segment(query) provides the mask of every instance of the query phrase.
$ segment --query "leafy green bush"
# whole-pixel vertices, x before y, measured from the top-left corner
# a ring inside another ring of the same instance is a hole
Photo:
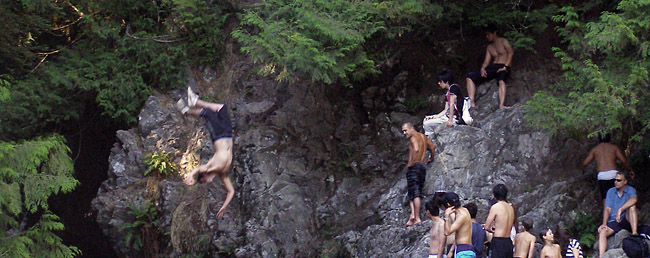
[[[407,99],[405,104],[409,112],[414,113],[420,110],[425,107],[426,107],[427,104],[425,99],[424,98],[420,96],[415,96],[417,97],[412,97]]]
[[[178,167],[171,159],[169,153],[164,152],[162,153],[155,153],[149,154],[145,156],[145,163],[147,167],[143,173],[146,176],[153,172],[157,177],[174,175],[178,175]]]

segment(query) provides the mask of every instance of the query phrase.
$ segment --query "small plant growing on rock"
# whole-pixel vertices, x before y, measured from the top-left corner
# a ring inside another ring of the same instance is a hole
[[[594,244],[597,240],[595,233],[599,224],[596,219],[592,214],[588,214],[584,212],[580,212],[579,216],[577,218],[574,222],[568,229],[572,236],[578,239],[583,248],[590,249]]]
[[[147,176],[153,172],[158,177],[178,174],[178,168],[176,164],[171,160],[169,153],[164,152],[160,153],[156,153],[150,154],[145,157],[145,163],[147,167],[144,172],[144,175]]]
[[[119,231],[126,230],[125,241],[125,245],[138,251],[141,251],[144,257],[157,257],[159,250],[159,244],[158,240],[159,236],[159,232],[158,228],[159,222],[159,216],[158,211],[152,201],[148,200],[139,205],[132,204],[129,208],[129,213],[135,216],[134,222],[125,223],[119,227]]]

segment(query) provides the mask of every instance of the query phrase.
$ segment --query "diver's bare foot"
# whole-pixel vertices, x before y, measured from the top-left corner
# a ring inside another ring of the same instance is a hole
[[[411,218],[406,224],[405,226],[408,226],[406,227],[411,226],[417,224],[421,222],[421,220],[413,218]]]
[[[507,106],[503,105],[503,106],[498,107],[501,109],[505,109],[503,110],[508,109],[512,108],[509,106]]]

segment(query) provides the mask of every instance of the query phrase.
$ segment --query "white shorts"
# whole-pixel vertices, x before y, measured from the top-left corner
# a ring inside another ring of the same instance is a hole
[[[425,135],[428,136],[432,135],[436,127],[441,124],[446,123],[449,119],[448,115],[444,115],[437,118],[426,119],[426,116],[423,122],[423,128],[425,132]],[[456,125],[458,121],[457,119],[454,119],[454,125]]]
[[[616,174],[619,171],[615,170],[607,170],[609,171],[604,171],[598,172],[597,179],[600,180],[611,180],[615,178]]]

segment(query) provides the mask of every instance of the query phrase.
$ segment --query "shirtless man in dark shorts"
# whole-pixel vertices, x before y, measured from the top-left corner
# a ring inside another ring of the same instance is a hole
[[[621,150],[615,145],[610,143],[611,135],[608,133],[603,136],[599,135],[599,144],[593,148],[591,150],[583,162],[583,166],[588,166],[594,159],[596,162],[598,172],[599,171],[597,176],[601,198],[601,199],[605,200],[607,191],[614,186],[614,179],[617,172],[616,159],[620,160],[629,171],[632,179],[634,178],[634,171],[626,160]]]
[[[446,207],[444,215],[445,221],[445,235],[455,234],[455,247],[454,258],[475,258],[477,254],[473,251],[472,240],[472,223],[470,213],[466,208],[462,207],[458,195],[452,192],[447,192],[445,195],[445,205]],[[455,214],[455,220],[451,223],[450,215]]]
[[[515,219],[515,214],[512,205],[506,202],[508,188],[503,184],[498,184],[493,189],[493,195],[497,202],[491,207],[485,223],[485,229],[489,232],[493,233],[493,235],[490,246],[489,255],[493,258],[513,258],[513,243],[510,237],[510,233]]]
[[[466,85],[468,94],[471,100],[472,107],[475,107],[475,89],[477,85],[490,80],[496,77],[498,82],[499,109],[504,109],[511,108],[504,105],[506,93],[506,85],[505,81],[509,77],[512,58],[514,52],[507,39],[497,36],[497,26],[490,23],[485,30],[487,40],[491,42],[487,47],[485,58],[480,70],[468,73],[466,77]]]
[[[426,168],[424,162],[426,155],[426,149],[429,149],[431,154],[427,162],[428,163],[432,161],[435,153],[435,148],[430,139],[423,134],[416,131],[411,123],[406,123],[402,125],[402,132],[405,137],[409,138],[409,156],[407,166],[407,174],[406,172],[408,194],[411,211],[409,219],[405,226],[409,226],[417,224],[421,222],[420,215],[420,202],[424,186],[424,182],[426,177]]]
[[[227,192],[225,200],[217,214],[217,218],[222,217],[227,207],[231,201],[234,195],[234,189],[228,174],[232,161],[232,149],[233,145],[232,130],[232,125],[225,104],[213,103],[200,100],[198,95],[188,88],[188,96],[187,100],[182,99],[177,102],[177,107],[183,114],[204,118],[207,127],[214,145],[215,153],[206,164],[196,167],[189,173],[185,175],[184,183],[188,185],[195,185],[197,178],[200,183],[211,183],[215,177],[219,176]]]

